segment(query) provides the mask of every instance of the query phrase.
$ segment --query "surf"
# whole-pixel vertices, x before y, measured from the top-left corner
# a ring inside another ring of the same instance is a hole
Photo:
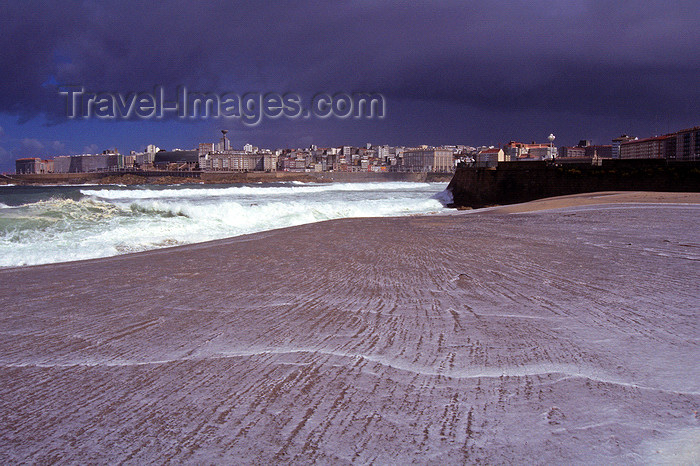
[[[22,189],[15,192],[4,190],[9,196],[0,197],[0,267],[11,267],[89,259],[206,241],[339,218],[396,216],[424,214],[443,210],[445,183],[384,182],[380,183],[337,183],[333,184],[269,183],[260,185],[182,186],[77,187]]]

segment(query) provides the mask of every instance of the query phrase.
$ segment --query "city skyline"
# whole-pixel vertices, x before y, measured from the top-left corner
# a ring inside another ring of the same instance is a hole
[[[156,6],[100,5],[89,2],[17,3],[5,7],[0,68],[4,84],[0,93],[0,171],[13,171],[15,158],[102,151],[114,147],[127,151],[153,145],[191,149],[191,141],[205,141],[221,128],[228,129],[234,147],[250,142],[261,147],[292,147],[382,144],[407,146],[455,144],[490,145],[514,140],[543,142],[550,133],[556,134],[558,145],[574,145],[583,138],[604,145],[624,133],[645,138],[697,125],[697,103],[700,99],[700,32],[692,25],[700,10],[696,3],[643,2],[632,7],[606,2],[556,2],[515,3],[506,8],[486,2],[458,3],[449,2],[400,6],[378,2],[356,4],[334,3],[321,9],[309,3],[272,5],[262,12],[254,3],[222,4],[207,10],[180,1]],[[149,92],[156,86],[186,86],[199,92],[280,93],[295,92],[307,97],[322,93],[377,92],[386,97],[386,115],[380,119],[329,118],[265,119],[255,126],[219,119],[107,120],[66,118],[65,98],[59,94],[60,87],[70,85],[111,93]]]

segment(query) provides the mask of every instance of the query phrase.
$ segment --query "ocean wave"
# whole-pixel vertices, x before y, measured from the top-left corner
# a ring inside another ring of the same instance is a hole
[[[176,216],[188,217],[188,215],[182,211],[181,206],[171,206],[154,204],[148,205],[140,204],[134,201],[129,207],[132,212],[149,215],[156,215],[164,217],[178,217]]]
[[[437,200],[440,201],[443,206],[446,206],[453,203],[454,201],[453,195],[452,192],[447,189],[444,190],[432,196],[432,198]]]
[[[413,215],[438,211],[443,208],[438,196],[434,196],[441,186],[420,183],[340,184],[339,185],[235,187],[198,189],[188,188],[143,189],[137,188],[89,190],[82,189],[77,198],[56,198],[23,204],[3,211],[0,217],[0,267],[31,265],[110,256],[177,245],[200,242],[339,218]],[[308,190],[291,196],[290,189]],[[250,197],[249,192],[259,194]]]
[[[77,200],[69,198],[59,198],[53,197],[49,199],[12,206],[0,203],[0,208],[7,209],[12,209],[16,210],[4,217],[10,219],[31,218],[46,218],[56,220],[74,220],[97,221],[116,216],[134,213],[169,217],[183,215],[178,209],[178,205],[153,203],[149,206],[141,205],[135,202],[127,206],[117,204],[98,199],[87,197]]]
[[[119,209],[114,205],[100,200],[86,199],[82,199],[77,201],[70,198],[57,198],[53,197],[47,200],[43,200],[22,204],[15,206],[5,206],[16,210],[14,216],[20,216],[24,215],[35,216],[52,217],[57,219],[66,217],[71,218],[77,218],[84,215],[89,217],[100,216],[104,214],[110,214]]]
[[[305,183],[282,186],[243,186],[212,188],[185,188],[169,187],[162,189],[145,188],[141,189],[117,189],[81,190],[81,194],[101,199],[109,199],[113,200],[122,199],[185,198],[220,197],[231,197],[244,195],[259,196],[270,196],[323,193],[342,192],[358,192],[377,191],[381,192],[394,191],[415,191],[424,190],[430,187],[430,183],[392,182],[384,182],[380,183],[343,183],[317,184]]]

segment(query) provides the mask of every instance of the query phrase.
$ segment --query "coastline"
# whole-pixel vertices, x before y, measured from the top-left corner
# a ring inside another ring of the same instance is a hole
[[[449,182],[452,178],[452,174],[435,173],[363,172],[196,172],[162,172],[153,171],[141,174],[136,172],[120,173],[76,173],[54,174],[16,175],[3,175],[0,179],[0,184],[33,185],[115,184],[134,185],[159,184],[230,184],[295,181],[313,183],[346,182],[370,182],[393,181],[428,182]]]
[[[0,246],[0,268],[111,256],[146,250],[223,238],[335,218],[370,216],[412,215],[441,211],[448,195],[444,191],[446,183],[405,182],[357,182],[298,183],[294,182],[233,184],[145,185],[132,186],[108,185],[19,186],[0,189],[0,207],[3,225]]]
[[[210,242],[87,261],[1,270],[4,338],[0,342],[1,414],[0,457],[5,462],[44,462],[59,450],[63,461],[360,463],[417,462],[550,462],[594,463],[663,460],[685,448],[697,459],[697,406],[700,402],[697,333],[697,197],[670,197],[665,193],[596,193],[478,211],[430,216],[333,220]],[[620,203],[621,209],[555,210],[594,204]],[[668,202],[652,210],[631,204]]]

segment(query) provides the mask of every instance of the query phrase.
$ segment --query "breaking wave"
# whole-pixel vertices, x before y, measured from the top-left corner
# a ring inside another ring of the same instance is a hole
[[[357,183],[318,185],[291,183],[277,183],[266,186],[182,187],[110,187],[102,189],[79,188],[79,193],[74,192],[26,203],[14,199],[14,205],[0,204],[0,267],[20,266],[88,259],[205,241],[339,218],[395,216],[429,213],[442,210],[444,183]],[[33,193],[26,198],[33,200],[38,196]]]
[[[358,192],[381,192],[422,191],[430,188],[430,183],[389,182],[377,183],[348,183],[326,184],[292,182],[290,183],[281,183],[277,186],[272,187],[266,186],[234,186],[222,188],[188,188],[152,189],[148,188],[134,189],[116,189],[80,190],[83,194],[97,197],[101,199],[141,199],[164,198],[188,198],[192,197],[199,198],[203,196],[215,197],[246,196],[272,196],[323,193]]]

